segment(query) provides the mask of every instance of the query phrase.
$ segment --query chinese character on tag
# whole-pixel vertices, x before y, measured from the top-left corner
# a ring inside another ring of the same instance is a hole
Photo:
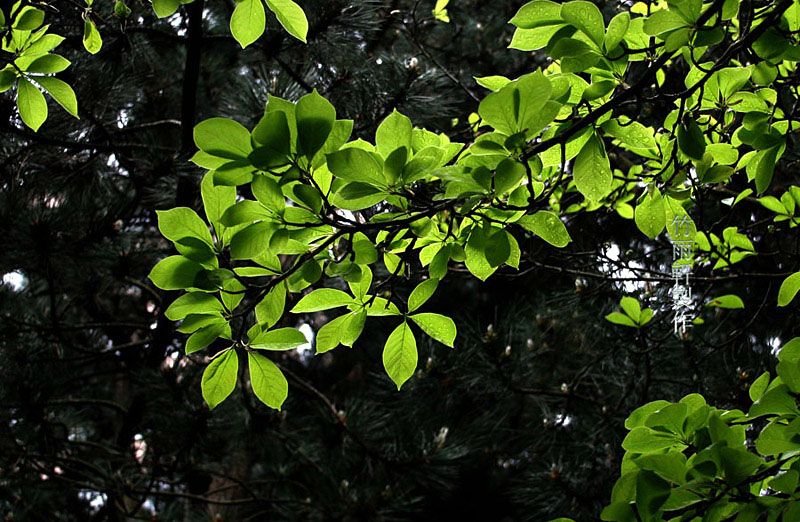
[[[674,216],[671,224],[674,228],[674,237],[690,237],[690,227],[691,221],[688,215],[679,216]]]
[[[676,312],[673,322],[674,324],[674,334],[685,334],[687,328],[692,326],[689,318],[685,310],[680,310]]]
[[[693,254],[693,241],[689,240],[677,240],[673,242],[673,260],[684,260],[691,261]]]
[[[672,278],[675,283],[670,292],[672,299],[672,309],[675,314],[673,320],[675,334],[683,335],[691,324],[692,292],[689,283],[689,278],[692,266],[694,241],[691,237],[691,228],[692,222],[688,215],[674,215],[670,227],[675,233],[671,235],[673,250]]]
[[[670,292],[673,298],[673,310],[680,310],[684,308],[690,308],[692,304],[691,287],[680,284],[676,282]]]
[[[688,287],[689,283],[689,276],[691,272],[691,267],[690,265],[674,263],[672,266],[672,276],[677,285],[680,279],[683,278],[685,279],[685,283]]]

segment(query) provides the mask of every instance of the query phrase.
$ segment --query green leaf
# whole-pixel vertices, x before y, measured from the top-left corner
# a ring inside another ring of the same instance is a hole
[[[199,149],[214,156],[230,159],[246,159],[252,150],[251,137],[250,132],[236,121],[224,118],[209,118],[196,125],[193,132],[195,143]]]
[[[54,77],[36,77],[36,81],[52,96],[54,100],[66,110],[70,114],[78,119],[78,109],[77,100],[74,91],[68,84]]]
[[[346,315],[346,320],[342,323],[341,332],[341,344],[352,347],[354,343],[362,333],[367,315],[368,315],[367,310],[361,309]]]
[[[365,307],[369,316],[372,317],[397,316],[402,315],[402,314],[394,303],[380,297],[375,297],[373,301],[372,296],[366,295],[363,300],[367,301],[372,300],[373,302]]]
[[[480,280],[484,281],[498,268],[492,266],[487,259],[486,251],[488,242],[482,227],[476,226],[471,232],[465,249],[466,255],[466,265],[469,271]]]
[[[33,31],[41,26],[44,22],[45,14],[42,10],[29,6],[25,6],[18,11],[14,17],[12,28],[22,31]]]
[[[784,383],[768,388],[766,392],[752,405],[747,414],[753,418],[765,415],[790,415],[795,416],[799,413],[796,401],[789,393],[789,388]]]
[[[760,376],[752,383],[748,389],[749,398],[753,401],[758,401],[763,394],[766,390],[770,382],[770,376],[769,372],[765,372]]]
[[[155,286],[163,290],[181,290],[196,287],[196,277],[205,270],[201,265],[183,256],[170,256],[155,265],[148,276]]]
[[[17,80],[17,76],[13,70],[5,69],[0,71],[0,93],[8,90],[13,87]]]
[[[753,159],[748,165],[747,171],[749,176],[751,171],[750,167],[754,164],[755,168],[754,176],[757,193],[761,194],[769,187],[774,173],[774,169],[777,162],[781,146],[776,146],[765,150],[759,151]]]
[[[273,167],[285,165],[288,161],[288,156],[291,152],[292,136],[288,118],[283,110],[277,110],[267,111],[253,130],[252,136],[255,141],[263,146],[255,149],[249,158],[253,164],[262,170],[266,170]]]
[[[790,495],[794,494],[798,484],[798,480],[800,479],[800,475],[797,470],[791,469],[773,478],[769,483],[769,487],[774,490]]]
[[[604,37],[604,41],[603,45],[607,53],[613,51],[622,41],[629,28],[630,22],[630,13],[625,11],[618,14],[609,22],[607,31]]]
[[[341,342],[346,324],[350,320],[351,312],[350,313],[334,318],[321,327],[317,333],[315,339],[315,350],[317,354],[324,353],[337,347]]]
[[[322,148],[331,132],[336,116],[336,112],[333,106],[315,90],[298,100],[295,113],[299,143],[302,151],[310,161],[318,151]]]
[[[505,230],[493,227],[491,235],[488,238],[486,246],[486,259],[492,267],[498,267],[502,264],[506,264],[515,268],[518,268],[520,254],[518,245],[512,235]]]
[[[225,318],[220,315],[198,314],[191,314],[185,317],[177,331],[183,333],[192,333],[202,328],[215,324],[227,324]]]
[[[229,396],[235,388],[236,384],[238,369],[238,357],[236,351],[230,348],[215,358],[206,368],[203,374],[201,384],[202,394],[210,409],[212,410]]]
[[[236,160],[227,162],[215,169],[213,181],[216,186],[237,186],[246,184],[252,181],[254,174],[254,169],[252,164],[246,160]]]
[[[118,17],[122,18],[126,18],[131,15],[131,10],[123,0],[116,0],[114,7],[114,14]]]
[[[262,176],[256,176],[251,185],[251,189],[258,202],[277,213],[282,213],[286,207],[286,201],[285,197],[277,183],[271,177],[260,175]]]
[[[454,343],[457,333],[456,325],[452,319],[444,315],[433,313],[420,313],[409,316],[427,335],[447,346],[454,347]]]
[[[407,151],[412,151],[412,124],[409,118],[401,114],[395,109],[389,116],[384,119],[378,127],[375,138],[377,152],[386,158],[394,151],[401,147],[406,147]]]
[[[57,35],[38,32],[37,34],[42,36],[35,36],[35,41],[28,46],[25,53],[29,57],[46,53],[51,51],[60,45],[64,40],[65,38]]]
[[[776,213],[783,215],[787,215],[789,214],[787,209],[782,202],[773,196],[764,196],[766,197],[759,198],[758,201],[761,205],[770,210]]]
[[[750,66],[748,67],[729,67],[721,69],[714,74],[718,77],[719,90],[723,98],[728,98],[745,86],[750,79],[754,67]]]
[[[638,324],[640,320],[641,314],[641,310],[639,302],[635,298],[629,297],[623,297],[620,302],[620,305],[623,310],[634,322]]]
[[[652,520],[655,515],[670,496],[670,484],[652,471],[643,470],[638,473],[636,484],[636,505],[639,513],[644,520]]]
[[[236,309],[244,297],[246,289],[243,284],[236,279],[232,277],[222,281],[220,295],[222,301],[228,310],[232,311]]]
[[[655,186],[651,186],[649,190],[646,190],[637,203],[634,214],[635,222],[640,231],[652,239],[655,239],[664,229],[666,225],[666,213],[665,204],[660,191]]]
[[[755,443],[755,447],[757,452],[762,455],[777,455],[781,453],[794,452],[800,450],[800,445],[796,441],[797,431],[796,420],[794,421],[795,426],[789,426],[773,421],[771,422],[762,430]]]
[[[651,130],[638,122],[626,122],[623,124],[617,119],[612,119],[605,121],[602,125],[602,130],[609,135],[619,140],[624,144],[632,148],[642,148],[651,149],[656,147],[656,142]]]
[[[367,311],[363,309],[358,309],[345,314],[334,319],[323,325],[317,333],[315,340],[315,346],[317,355],[331,350],[337,347],[340,343],[351,347],[362,333],[367,315]]]
[[[672,434],[659,431],[647,427],[641,426],[632,429],[628,434],[623,441],[622,446],[626,451],[638,453],[647,453],[654,452],[680,445],[680,441]]]
[[[600,60],[600,54],[588,44],[581,40],[573,38],[560,38],[550,50],[553,58],[560,61],[560,68],[563,73],[574,73],[583,72],[592,67]]]
[[[96,54],[102,47],[102,38],[94,23],[87,19],[84,23],[83,44],[85,49],[91,54]]]
[[[358,300],[363,302],[364,296],[368,293],[372,283],[373,277],[372,269],[365,265],[353,267],[351,274],[347,276],[348,280],[348,285],[352,293]],[[356,275],[360,270],[360,276],[356,281],[355,279]]]
[[[275,14],[280,23],[288,33],[305,43],[307,38],[308,28],[308,22],[304,12],[300,6],[291,0],[265,0],[269,9]]]
[[[170,16],[176,12],[180,4],[180,0],[152,0],[153,8],[156,15],[160,18],[162,18]]]
[[[251,386],[256,397],[262,402],[268,406],[275,409],[280,410],[282,405],[288,396],[288,383],[285,377],[278,367],[269,359],[259,354],[248,352],[248,361]]]
[[[562,24],[563,20],[561,16],[561,5],[557,3],[546,0],[534,0],[523,5],[509,22],[519,28],[526,29],[532,29],[537,27]]]
[[[673,450],[665,454],[650,454],[638,457],[633,462],[638,468],[652,471],[668,481],[678,484],[684,484],[686,481],[685,477],[686,473],[686,457],[681,453]]]
[[[555,213],[548,211],[538,211],[532,215],[525,215],[516,222],[527,230],[537,235],[547,242],[556,247],[561,248],[565,247],[571,240],[568,232],[564,224]]]
[[[17,106],[21,117],[24,123],[36,132],[46,119],[48,113],[46,100],[38,88],[24,78],[19,78],[17,90]]]
[[[231,233],[221,222],[222,216],[226,210],[235,204],[236,196],[236,187],[215,186],[213,183],[213,173],[209,172],[204,177],[201,183],[201,193],[203,205],[207,219],[214,227],[218,239],[223,246],[229,243]]]
[[[498,131],[509,136],[526,129],[541,128],[542,109],[549,99],[552,89],[550,81],[542,74],[538,72],[525,75],[496,92],[491,93],[483,99],[479,105],[478,112],[485,122],[493,127]]]
[[[175,242],[175,249],[182,255],[202,265],[207,268],[214,269],[218,269],[218,261],[216,256],[209,245],[198,239],[191,237],[186,237]]]
[[[175,321],[183,319],[190,314],[217,314],[223,311],[222,303],[214,296],[210,294],[202,292],[190,292],[181,296],[170,304],[164,314],[170,320]]]
[[[800,287],[800,271],[787,277],[782,283],[779,290],[778,301],[778,306],[788,306],[795,297]]]
[[[437,279],[428,279],[428,280],[421,282],[411,293],[408,300],[408,311],[409,313],[414,311],[424,304],[433,294],[438,286],[439,280]]]
[[[741,298],[736,295],[729,294],[714,298],[705,305],[708,306],[729,309],[739,309],[744,308],[744,304]]]
[[[432,12],[434,18],[445,23],[449,23],[450,19],[446,7],[450,0],[437,0],[434,8]]]
[[[605,34],[605,26],[602,14],[596,5],[586,1],[578,0],[562,4],[560,13],[563,20],[575,26],[585,34],[600,48],[602,47]]]
[[[265,10],[261,0],[243,0],[237,4],[230,20],[230,25],[231,33],[239,44],[244,48],[256,41],[264,33],[266,20]]]
[[[514,33],[509,48],[524,51],[534,51],[546,47],[555,34],[565,26],[562,25],[551,25],[530,29],[517,29]],[[499,86],[497,90],[506,84]]]
[[[688,25],[684,19],[672,11],[665,9],[654,11],[645,21],[643,27],[645,33],[649,35],[663,35],[662,39],[666,37],[666,33],[670,32]]]
[[[264,331],[251,340],[250,345],[252,349],[260,349],[274,351],[280,351],[291,350],[308,342],[303,333],[294,328],[281,328],[273,330]]]
[[[400,177],[407,162],[409,154],[409,149],[406,147],[400,147],[391,152],[385,160],[384,163],[384,174],[390,182],[394,182]]]
[[[158,227],[164,237],[175,242],[187,237],[196,238],[213,247],[213,241],[207,225],[193,210],[187,207],[178,207],[166,211],[162,210],[156,211],[158,219]]]
[[[373,263],[378,260],[378,251],[366,235],[358,231],[353,238],[353,250],[354,262],[359,265],[368,265]]]
[[[385,344],[382,357],[384,366],[388,374],[397,386],[398,391],[413,374],[416,369],[418,358],[416,343],[414,336],[407,322],[402,322],[390,335]]]
[[[607,81],[597,81],[593,83],[583,91],[582,98],[587,101],[592,101],[604,97],[613,91],[617,84],[614,82],[609,80]]]
[[[590,201],[595,202],[599,201],[610,192],[613,180],[609,160],[602,141],[594,134],[581,149],[575,160],[573,168],[573,178],[578,191]]]
[[[14,14],[14,22],[11,27],[20,31],[33,31],[39,28],[44,22],[44,11],[27,5]],[[12,9],[12,13],[19,4],[18,2]]]
[[[271,236],[275,233],[276,227],[273,223],[265,222],[259,222],[244,228],[233,235],[230,244],[230,254],[232,259],[253,259],[269,249]]]
[[[646,404],[639,407],[632,412],[626,420],[624,424],[625,428],[629,430],[639,426],[643,426],[647,418],[652,414],[671,404],[670,402],[663,400],[658,400]]]
[[[631,318],[624,314],[617,312],[613,312],[605,316],[605,319],[614,324],[632,327],[636,328],[638,326]]]
[[[667,233],[672,241],[689,239],[694,237],[697,231],[696,225],[681,204],[681,201],[674,199],[668,195],[664,197],[665,203],[665,215],[667,226]]]
[[[52,74],[61,72],[68,68],[71,62],[62,56],[55,54],[47,54],[38,58],[37,58],[24,69],[28,73],[35,73]]]
[[[257,304],[255,308],[255,312],[258,323],[265,326],[268,329],[278,322],[283,314],[285,308],[286,290],[284,284],[279,284],[268,292],[264,299]]]
[[[194,332],[187,340],[185,347],[185,353],[188,355],[204,349],[211,345],[215,341],[226,331],[230,334],[230,328],[227,322],[219,322],[201,328]]]
[[[291,311],[293,313],[307,313],[330,309],[348,305],[354,302],[353,297],[341,290],[329,288],[321,288],[313,291],[300,300]]]
[[[494,176],[494,189],[496,194],[503,194],[516,188],[520,182],[526,175],[525,167],[520,163],[511,159],[505,159],[496,168]]]
[[[327,154],[327,164],[330,171],[337,177],[344,180],[354,182],[358,182],[380,187],[386,187],[386,181],[383,175],[383,170],[379,162],[370,152],[356,148],[348,147],[332,154]]]
[[[224,225],[230,227],[245,224],[250,224],[256,221],[264,220],[270,217],[270,212],[257,202],[250,200],[243,200],[232,205],[225,210],[220,218],[220,222]]]
[[[330,199],[333,204],[341,209],[350,210],[359,210],[371,207],[386,199],[388,194],[383,190],[367,184],[359,182],[353,182],[340,185],[339,189],[333,193]]]
[[[696,160],[702,160],[706,148],[704,135],[695,121],[690,119],[686,119],[679,125],[677,135],[678,141],[678,145],[681,151],[689,157]]]
[[[474,77],[474,80],[480,85],[492,91],[497,91],[509,83],[511,80],[503,76],[495,75],[496,76],[478,77]]]
[[[413,159],[405,165],[402,175],[404,183],[409,183],[421,179],[424,175],[428,174],[430,170],[438,166],[444,152],[442,148],[430,146],[425,148],[414,155]]]

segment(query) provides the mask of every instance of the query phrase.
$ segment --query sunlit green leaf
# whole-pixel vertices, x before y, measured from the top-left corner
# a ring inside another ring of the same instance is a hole
[[[393,330],[386,342],[383,351],[383,363],[387,373],[397,386],[398,390],[413,374],[417,367],[418,356],[415,337],[408,324],[405,321]]]
[[[456,325],[452,319],[444,315],[433,313],[420,313],[409,316],[424,332],[434,339],[452,348],[457,334]]]
[[[44,96],[38,88],[24,78],[20,78],[17,85],[17,105],[21,118],[26,125],[35,131],[37,131],[47,118],[48,111],[46,101]]]
[[[248,352],[248,361],[250,378],[250,382],[254,393],[259,400],[268,406],[275,409],[280,410],[282,405],[288,396],[288,382],[278,367],[268,358],[256,353]]]
[[[202,377],[201,386],[203,398],[212,410],[229,396],[235,388],[236,384],[238,369],[238,357],[236,351],[232,349],[226,349],[222,355],[218,355],[205,369]]]
[[[301,7],[292,0],[265,0],[268,7],[276,16],[280,23],[288,33],[305,43],[308,32],[308,21]]]
[[[243,49],[257,40],[264,32],[266,20],[265,10],[263,5],[262,0],[243,0],[237,3],[230,20],[230,25],[231,33]]]

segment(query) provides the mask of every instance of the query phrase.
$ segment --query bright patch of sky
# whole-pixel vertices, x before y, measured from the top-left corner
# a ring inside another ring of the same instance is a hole
[[[88,501],[94,512],[98,511],[104,505],[106,501],[106,497],[104,493],[99,492],[95,491],[84,491],[78,493],[78,497],[83,500]]]
[[[770,349],[770,353],[774,356],[777,356],[781,348],[782,344],[780,337],[772,337],[767,340],[767,343]]]
[[[296,352],[301,362],[306,363],[313,357],[312,345],[315,335],[312,326],[306,323],[301,323],[297,328],[305,337],[308,342],[297,347]]]
[[[614,264],[606,262],[600,263],[600,271],[612,277],[627,279],[619,282],[618,283],[626,293],[634,293],[644,287],[645,282],[638,279],[639,276],[635,270],[644,268],[642,265],[634,261],[628,261],[621,267],[619,262],[620,260],[620,250],[618,245],[612,243],[611,245],[605,248],[604,255],[609,259],[615,262]]]
[[[21,272],[17,271],[13,271],[7,273],[3,275],[2,283],[9,286],[15,291],[20,291],[24,289],[27,285],[28,280]]]

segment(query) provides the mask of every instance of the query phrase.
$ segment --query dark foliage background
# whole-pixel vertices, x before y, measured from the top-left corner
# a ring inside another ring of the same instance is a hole
[[[162,314],[172,296],[154,289],[145,278],[153,264],[170,250],[156,229],[155,210],[181,205],[198,206],[199,170],[186,161],[193,152],[192,126],[207,117],[228,116],[252,127],[261,115],[268,92],[294,100],[315,88],[332,101],[340,116],[356,120],[355,135],[370,140],[378,123],[396,107],[416,123],[464,142],[473,139],[467,119],[484,93],[471,77],[498,74],[515,77],[546,63],[543,56],[506,50],[513,28],[506,24],[522,1],[461,0],[450,5],[450,25],[431,20],[432,1],[325,0],[302,2],[312,24],[307,47],[289,38],[273,21],[259,42],[242,52],[227,30],[232,2],[194,0],[168,20],[156,20],[148,5],[134,4],[132,17],[122,22],[107,11],[99,26],[105,45],[95,57],[82,50],[80,7],[73,2],[54,0],[48,16],[54,32],[68,37],[60,49],[74,64],[63,76],[77,90],[81,119],[75,121],[54,106],[39,134],[30,133],[17,118],[11,91],[0,96],[0,274],[5,274],[0,290],[0,510],[7,520],[545,520],[558,516],[595,520],[618,473],[624,419],[633,408],[650,400],[700,392],[718,407],[745,407],[747,384],[772,364],[771,349],[797,333],[796,315],[773,310],[777,282],[758,274],[794,270],[793,236],[781,244],[762,219],[744,222],[762,255],[745,261],[730,273],[696,269],[698,303],[718,294],[739,293],[748,308],[724,312],[698,306],[697,315],[706,321],[682,340],[673,336],[667,305],[671,248],[666,239],[644,243],[634,225],[610,211],[574,215],[568,226],[574,242],[560,252],[537,240],[520,241],[526,256],[519,272],[502,271],[482,285],[464,270],[452,272],[429,308],[454,314],[460,332],[455,350],[421,341],[419,374],[398,393],[382,370],[380,353],[393,322],[377,318],[352,350],[342,348],[319,357],[293,352],[277,359],[290,376],[290,395],[281,413],[270,410],[240,390],[211,415],[200,397],[200,379],[207,357],[183,355],[184,338]],[[623,295],[634,295],[656,309],[656,320],[641,335],[603,320]],[[710,227],[735,224],[711,198],[695,212]],[[289,316],[283,326],[322,325],[324,317]],[[664,107],[644,107],[639,120],[660,116]],[[611,2],[603,8],[609,16],[619,8]],[[746,199],[755,216],[761,207]]]

